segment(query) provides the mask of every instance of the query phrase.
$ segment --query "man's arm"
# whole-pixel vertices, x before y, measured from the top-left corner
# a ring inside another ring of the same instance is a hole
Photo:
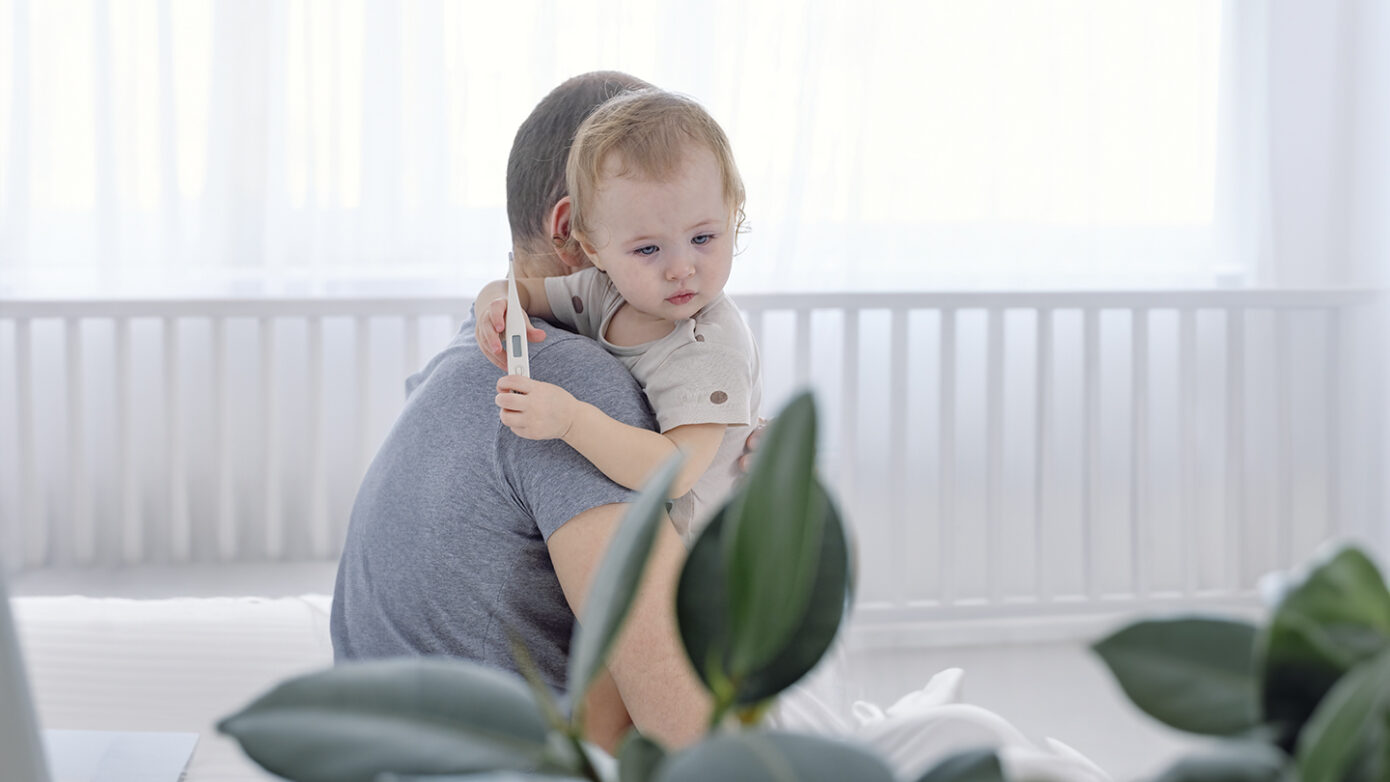
[[[608,658],[608,668],[635,726],[644,734],[673,749],[693,743],[703,735],[711,708],[709,697],[690,666],[681,643],[675,615],[675,595],[685,550],[671,524],[660,524],[644,576],[624,626]],[[574,613],[581,617],[590,584],[610,540],[627,510],[627,504],[609,504],[586,510],[559,527],[548,539],[550,555],[561,586]]]

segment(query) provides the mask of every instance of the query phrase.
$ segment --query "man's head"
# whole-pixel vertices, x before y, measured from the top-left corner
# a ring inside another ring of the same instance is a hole
[[[650,84],[630,75],[614,71],[597,71],[573,77],[552,90],[535,108],[518,129],[509,156],[506,179],[508,215],[519,276],[554,276],[585,263],[581,252],[567,244],[570,231],[568,202],[561,203],[567,194],[565,172],[571,144],[580,125],[594,110],[612,97],[626,91],[650,88]]]

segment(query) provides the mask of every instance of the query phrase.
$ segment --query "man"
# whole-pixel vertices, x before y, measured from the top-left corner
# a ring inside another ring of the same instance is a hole
[[[516,671],[508,631],[520,635],[549,685],[563,692],[571,630],[607,543],[636,494],[613,483],[561,440],[520,439],[501,424],[494,400],[499,372],[475,346],[471,321],[422,371],[407,381],[407,403],[365,476],[354,505],[336,583],[330,626],[335,655],[338,661],[409,655],[453,655]],[[626,625],[608,661],[609,672],[589,694],[589,739],[613,752],[630,725],[671,747],[691,743],[703,733],[710,706],[681,649],[672,606],[684,551],[672,526],[662,524],[646,574]],[[517,276],[569,274],[586,262],[563,248],[570,229],[563,170],[574,131],[593,109],[618,92],[650,86],[624,73],[598,72],[575,77],[556,88],[536,107],[517,132],[508,162],[507,197]],[[591,341],[535,320],[548,336],[530,347],[531,376],[557,384],[626,424],[655,428],[638,385],[619,362]]]

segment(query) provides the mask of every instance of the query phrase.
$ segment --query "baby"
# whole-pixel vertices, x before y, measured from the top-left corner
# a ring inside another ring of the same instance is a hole
[[[571,234],[554,240],[576,245],[593,265],[567,276],[516,280],[519,302],[526,312],[594,339],[623,362],[643,388],[662,433],[622,424],[556,386],[517,375],[504,375],[497,384],[501,421],[519,436],[534,439],[562,438],[615,482],[636,489],[678,448],[686,457],[672,490],[671,519],[687,544],[722,503],[740,472],[737,463],[756,420],[762,388],[758,350],[734,303],[722,292],[730,273],[735,240],[743,225],[744,188],[724,132],[705,110],[689,98],[655,89],[618,95],[596,110],[578,130],[566,165]],[[489,282],[476,299],[477,344],[504,371],[505,357],[499,333],[505,332],[506,282]],[[541,341],[545,333],[531,326],[527,339]]]

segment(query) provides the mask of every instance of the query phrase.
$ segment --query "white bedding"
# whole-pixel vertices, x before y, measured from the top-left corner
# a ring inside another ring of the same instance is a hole
[[[214,723],[284,678],[332,665],[332,653],[328,633],[328,595],[311,595],[297,598],[187,598],[154,600],[72,597],[21,597],[12,603],[42,728],[68,729],[194,731],[201,734],[186,779],[190,782],[238,782],[274,779],[247,760],[233,741],[215,732]]]
[[[235,743],[215,732],[215,723],[283,679],[333,664],[328,629],[330,597],[321,594],[286,598],[193,598],[147,599],[68,597],[15,597],[14,612],[43,728],[138,731],[193,731],[201,734],[186,778],[187,782],[241,782],[274,779],[245,758]],[[886,709],[860,702],[850,714],[836,714],[810,686],[794,690],[782,701],[782,727],[860,740],[872,745],[909,779],[951,752],[987,744],[997,746],[1012,778],[1069,782],[1108,782],[1109,777],[1065,746],[1049,741],[1035,745],[994,712],[960,702],[961,670],[951,668]]]

